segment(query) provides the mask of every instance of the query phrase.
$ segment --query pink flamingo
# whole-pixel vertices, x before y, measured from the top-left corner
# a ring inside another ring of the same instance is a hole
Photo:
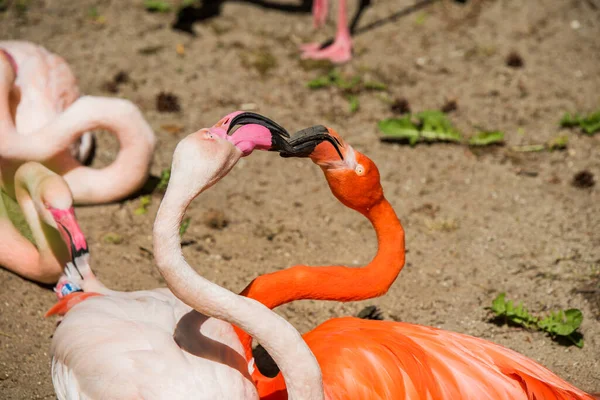
[[[348,317],[328,320],[303,336],[319,362],[322,370],[325,394],[327,399],[508,399],[591,400],[595,398],[576,388],[532,360],[496,344],[470,336],[414,324],[384,321],[372,321]],[[384,197],[377,166],[368,158],[343,141],[335,131],[318,125],[296,133],[287,143],[294,151],[281,150],[282,156],[309,156],[323,171],[332,192],[340,202],[366,216],[375,226],[380,247],[374,260],[365,268],[351,268],[343,266],[316,267],[300,266],[259,276],[241,293],[272,308],[299,299],[318,299],[344,301],[357,300],[379,296],[387,291],[404,265],[404,232],[391,206]],[[270,378],[263,376],[257,368],[253,374],[261,398],[271,400],[287,398],[285,384],[280,376]],[[251,339],[238,329],[248,359],[252,359]],[[328,135],[330,144],[322,143]]]
[[[38,161],[63,176],[72,191],[75,202],[79,204],[105,203],[122,199],[139,189],[146,181],[156,140],[153,132],[137,107],[128,100],[113,98],[86,96],[79,97],[79,92],[74,75],[63,59],[32,43],[17,41],[0,41],[0,188],[14,198],[13,176],[19,165],[26,161]],[[81,161],[86,158],[91,148],[92,137],[88,132],[94,129],[105,129],[115,134],[119,141],[120,151],[113,163],[103,169],[95,169],[82,165]]]
[[[170,181],[157,215],[154,227],[154,252],[157,264],[170,289],[159,289],[126,293],[109,290],[96,280],[88,266],[70,264],[58,287],[59,302],[49,313],[67,313],[55,332],[52,343],[52,378],[58,398],[129,399],[133,398],[156,399],[258,399],[238,337],[230,323],[236,324],[256,338],[273,357],[281,369],[288,389],[289,398],[297,400],[324,400],[321,373],[315,359],[297,331],[283,319],[258,302],[235,294],[204,279],[189,266],[181,253],[179,227],[185,212],[192,200],[226,175],[241,157],[249,154],[254,148],[269,149],[279,140],[275,126],[260,118],[249,117],[254,123],[247,123],[229,137],[223,123],[249,121],[248,116],[236,114],[226,117],[210,129],[202,129],[188,136],[178,144],[173,157]],[[74,292],[66,295],[70,289],[80,287],[87,293]]]
[[[64,264],[78,260],[87,250],[87,245],[76,220],[72,204],[72,196],[68,186],[62,178],[39,163],[28,162],[17,168],[14,185],[17,201],[35,245],[25,238],[11,220],[11,214],[10,200],[0,195],[0,265],[26,278],[44,283],[55,283],[61,274]],[[66,232],[73,232],[74,237],[68,237]],[[18,216],[12,215],[13,219],[18,220]]]
[[[333,43],[326,47],[322,48],[320,43],[315,43],[307,44],[300,47],[303,51],[302,58],[317,59],[327,59],[335,63],[344,63],[350,61],[352,57],[352,43],[350,31],[348,24],[346,12],[346,0],[339,0],[336,35]],[[328,13],[328,0],[313,0],[313,16],[314,26],[318,27],[324,24]]]

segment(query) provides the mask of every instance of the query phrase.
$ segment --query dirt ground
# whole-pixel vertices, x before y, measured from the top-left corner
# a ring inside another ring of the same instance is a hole
[[[116,1],[53,2],[30,0],[0,13],[0,38],[34,41],[63,56],[71,65],[85,94],[126,97],[140,106],[159,139],[152,169],[154,176],[169,166],[174,146],[184,136],[245,105],[293,130],[321,123],[335,128],[350,144],[373,159],[381,171],[383,187],[406,229],[408,263],[386,296],[364,302],[344,304],[302,301],[277,310],[303,332],[332,317],[355,314],[367,305],[379,305],[386,318],[428,325],[485,338],[523,353],[584,390],[600,392],[600,184],[584,189],[572,185],[574,174],[585,169],[600,178],[600,135],[591,137],[557,126],[564,111],[591,111],[600,106],[600,3],[595,0],[542,1],[484,0],[478,14],[463,19],[473,7],[438,2],[356,35],[354,60],[340,70],[347,74],[360,73],[389,85],[386,93],[360,92],[360,109],[351,114],[347,100],[335,89],[309,90],[305,83],[323,74],[319,68],[299,61],[297,46],[307,41],[328,39],[336,31],[333,17],[323,31],[313,32],[310,14],[237,1],[223,1],[219,15],[194,24],[195,36],[170,29],[176,13],[148,13],[138,0],[125,7]],[[297,264],[320,265],[343,263],[359,266],[369,262],[377,247],[375,236],[367,220],[339,204],[330,193],[319,169],[306,159],[282,159],[272,153],[254,153],[191,206],[184,254],[203,276],[238,292],[256,275]],[[55,302],[53,292],[0,269],[0,399],[54,398],[48,349],[56,321],[41,316]],[[161,198],[155,194],[147,214],[135,215],[140,199],[76,210],[90,245],[95,273],[112,289],[133,290],[165,286],[146,249],[151,251],[151,226]],[[394,115],[386,99],[405,98],[413,111],[442,108],[447,99],[456,99],[457,109],[448,116],[467,135],[481,128],[505,131],[506,146],[475,152],[463,146],[441,144],[409,146],[379,142],[376,121]],[[577,307],[583,311],[584,349],[559,345],[543,334],[489,323],[486,307],[500,291],[536,312]],[[374,0],[359,22],[358,30],[412,5],[413,0]],[[521,153],[510,150],[513,146],[543,143],[563,133],[569,136],[568,151]],[[113,159],[117,148],[112,136],[100,135],[95,166]],[[176,113],[157,112],[156,97],[162,91],[177,95],[181,110]],[[229,224],[217,230],[209,225],[208,210],[219,211]],[[525,63],[520,69],[505,65],[509,52],[516,51]],[[129,81],[107,85],[120,70],[127,73]],[[301,0],[273,0],[273,4],[298,5]],[[175,50],[183,44],[183,56]]]

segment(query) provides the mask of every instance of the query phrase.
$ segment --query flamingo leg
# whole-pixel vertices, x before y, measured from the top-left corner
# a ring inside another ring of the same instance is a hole
[[[347,21],[346,10],[346,0],[339,0],[337,27],[336,37],[333,43],[329,46],[322,48],[320,44],[310,44],[302,46],[302,59],[327,59],[335,63],[344,63],[348,61],[352,58],[352,45],[350,31]],[[322,0],[316,0],[317,3]],[[317,19],[316,14],[314,19]]]
[[[312,10],[314,27],[317,28],[325,24],[328,12],[328,0],[314,0]]]

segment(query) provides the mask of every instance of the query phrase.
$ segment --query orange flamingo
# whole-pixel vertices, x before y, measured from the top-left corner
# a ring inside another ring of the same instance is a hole
[[[535,362],[513,351],[493,343],[466,335],[414,324],[385,321],[375,321],[346,317],[329,320],[303,336],[322,368],[326,399],[491,399],[594,399],[594,397],[576,388]],[[332,192],[342,203],[366,216],[372,223],[377,233],[380,249],[370,265],[358,269],[341,266],[319,267],[298,266],[258,277],[241,293],[272,308],[299,299],[320,299],[346,301],[372,298],[386,292],[404,265],[404,232],[391,206],[384,197],[377,167],[370,159],[343,142],[335,131],[320,126],[297,132],[289,142],[291,146],[301,150],[294,153],[281,152],[283,156],[309,156],[323,171]],[[255,368],[253,375],[261,398],[271,400],[288,398],[281,374],[273,378],[267,378]],[[315,129],[332,136],[339,145],[332,146],[315,139]],[[248,359],[252,359],[250,336],[237,329]],[[306,140],[307,135],[312,138],[312,143]]]

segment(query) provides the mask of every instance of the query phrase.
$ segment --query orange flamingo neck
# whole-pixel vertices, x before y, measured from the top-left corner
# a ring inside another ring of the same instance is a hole
[[[296,300],[307,299],[339,301],[345,302],[362,300],[377,297],[385,294],[403,268],[405,261],[405,239],[404,230],[390,203],[384,197],[371,208],[362,212],[371,222],[377,234],[378,246],[377,254],[369,264],[360,268],[341,266],[310,266],[300,265],[256,277],[240,294],[259,301],[271,309]],[[272,394],[280,393],[282,379],[264,377],[256,368],[253,376],[259,388],[259,393],[263,393],[260,387],[269,387]],[[252,359],[252,338],[246,333],[236,327],[236,331],[244,347],[247,359]]]

